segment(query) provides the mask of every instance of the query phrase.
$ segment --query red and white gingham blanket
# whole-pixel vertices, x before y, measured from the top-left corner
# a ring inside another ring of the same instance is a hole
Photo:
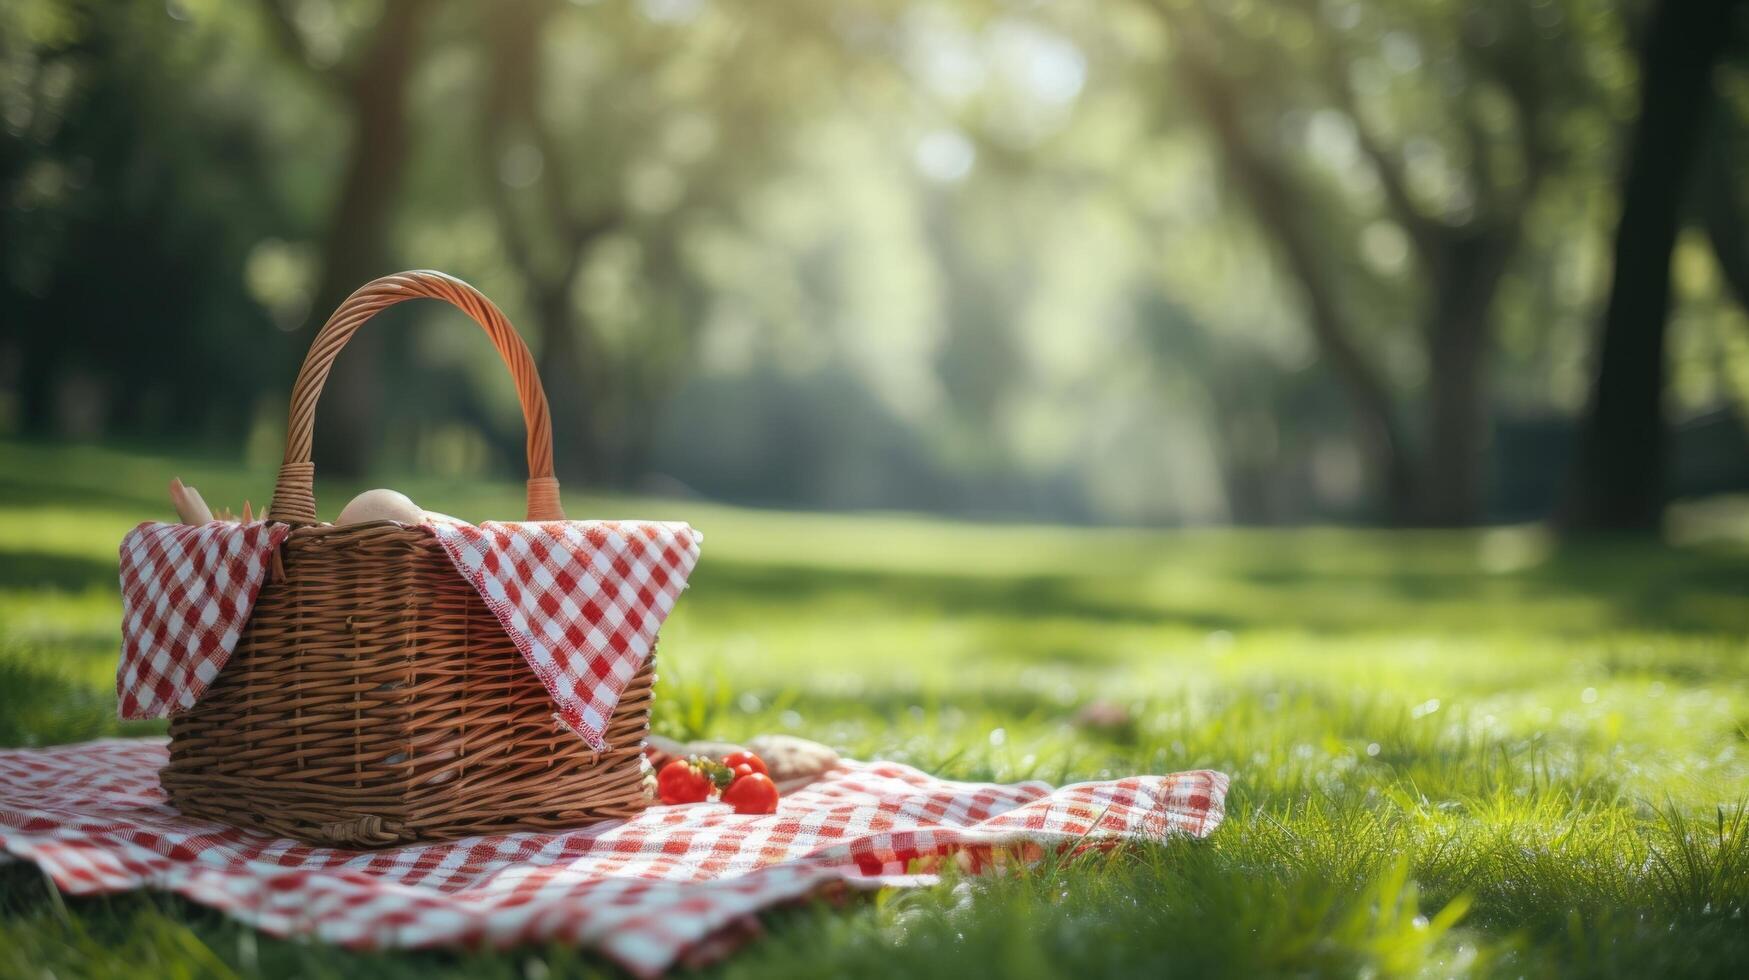
[[[556,718],[599,752],[606,749],[602,734],[625,686],[648,658],[658,632],[698,559],[702,536],[684,523],[650,522],[562,521],[421,524],[436,537],[460,573],[477,590],[553,698]],[[285,524],[214,522],[199,526],[144,522],[124,537],[120,551],[123,647],[117,674],[118,707],[123,718],[159,718],[191,708],[225,664],[242,634],[274,553],[290,530]]]
[[[717,803],[652,808],[639,817],[562,834],[523,833],[367,852],[320,848],[181,816],[167,805],[156,774],[167,758],[164,739],[105,740],[42,750],[0,751],[0,847],[15,857],[35,862],[68,894],[94,894],[146,887],[170,891],[232,915],[273,935],[308,935],[352,947],[377,949],[560,941],[592,946],[641,976],[657,975],[685,955],[691,962],[726,952],[757,925],[752,913],[838,883],[871,886],[931,884],[933,876],[913,873],[912,861],[951,854],[972,858],[996,848],[1046,849],[1207,836],[1222,822],[1227,776],[1210,770],[1078,784],[1054,790],[1040,782],[1000,785],[944,781],[899,764],[845,762],[813,785],[784,797],[775,815],[742,816]]]

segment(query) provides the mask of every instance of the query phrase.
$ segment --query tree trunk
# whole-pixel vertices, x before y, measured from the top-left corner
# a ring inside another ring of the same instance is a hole
[[[592,245],[613,226],[610,218],[580,223],[572,213],[569,162],[561,158],[559,145],[545,130],[537,105],[542,71],[540,38],[554,7],[545,0],[523,0],[492,7],[482,32],[488,56],[489,71],[480,118],[480,174],[511,260],[524,282],[530,312],[541,328],[536,365],[547,394],[553,425],[556,471],[561,478],[600,481],[603,473],[600,411],[602,373],[581,311],[576,309],[573,296],[577,277]],[[538,185],[544,193],[538,208],[519,208],[497,170],[502,153],[518,138],[530,140],[545,161]]]
[[[1369,476],[1391,522],[1401,524],[1414,519],[1415,482],[1388,391],[1353,342],[1331,278],[1320,256],[1322,245],[1300,220],[1307,211],[1296,199],[1288,178],[1273,165],[1264,149],[1255,146],[1243,129],[1236,96],[1217,70],[1202,63],[1199,56],[1185,49],[1177,58],[1179,70],[1215,136],[1234,183],[1247,200],[1262,230],[1278,250],[1281,261],[1300,287],[1310,328],[1347,396],[1356,421],[1356,441],[1368,463]]]
[[[18,365],[25,366],[18,374],[20,424],[23,432],[34,434],[52,433],[55,427],[55,387],[65,373],[65,350],[57,343],[49,325],[55,320],[43,316],[45,302],[31,297],[28,309],[13,308],[9,313],[13,323],[36,325],[16,330],[14,336],[18,342]]]
[[[1743,143],[1737,136],[1738,121],[1732,118],[1729,107],[1720,105],[1715,115],[1714,125],[1700,164],[1699,192],[1696,196],[1700,212],[1699,219],[1705,230],[1725,282],[1739,305],[1749,310],[1749,224],[1749,211],[1741,193],[1737,151]]]
[[[409,149],[406,91],[416,55],[423,0],[388,0],[370,41],[343,88],[352,121],[352,134],[344,176],[327,224],[321,270],[312,313],[318,325],[356,288],[373,278],[396,271],[388,263],[389,224],[404,175]],[[379,330],[365,329],[356,334],[336,362],[320,403],[320,416],[325,422],[313,448],[318,470],[326,475],[357,476],[365,472],[381,432],[380,391],[385,381],[379,362],[384,345]]]
[[[1487,362],[1492,340],[1491,306],[1514,247],[1516,231],[1484,231],[1454,239],[1446,248],[1439,268],[1433,270],[1426,330],[1428,358],[1428,437],[1422,477],[1419,522],[1432,526],[1452,527],[1472,525],[1482,517],[1488,421]]]
[[[1666,372],[1665,332],[1670,296],[1670,263],[1684,192],[1689,183],[1715,94],[1709,76],[1729,37],[1737,0],[1663,0],[1652,13],[1641,56],[1642,98],[1621,184],[1621,214],[1615,236],[1613,276],[1603,321],[1598,371],[1579,439],[1578,453],[1562,521],[1571,530],[1656,531],[1665,502],[1666,436],[1662,405]]]
[[[1456,310],[1436,310],[1429,333],[1428,440],[1424,455],[1423,495],[1419,503],[1419,523],[1440,527],[1464,526],[1476,523],[1481,511],[1482,473],[1486,416],[1483,360],[1486,354],[1485,332],[1470,313]]]
[[[601,482],[604,476],[603,453],[600,434],[595,427],[599,420],[599,378],[578,340],[584,328],[570,296],[572,277],[567,277],[562,286],[542,286],[531,281],[529,289],[543,333],[537,365],[548,395],[555,442],[555,466],[562,478]]]

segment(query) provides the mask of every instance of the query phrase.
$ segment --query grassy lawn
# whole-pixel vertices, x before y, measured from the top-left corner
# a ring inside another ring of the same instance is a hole
[[[1070,862],[1017,875],[768,916],[772,934],[712,971],[728,975],[1202,975],[1215,974],[1746,975],[1749,963],[1749,548],[1720,538],[1668,550],[1627,543],[1557,551],[1537,529],[1423,533],[1330,530],[1153,532],[968,525],[894,516],[803,516],[680,502],[571,499],[573,515],[686,518],[707,534],[703,562],[664,635],[657,727],[679,736],[795,731],[859,756],[898,759],[953,778],[1070,780],[1211,766],[1234,776],[1229,820],[1211,839]],[[197,459],[0,444],[0,746],[39,745],[162,728],[114,721],[117,541],[135,522],[169,515],[163,484],[177,473],[219,504],[267,497],[273,475]],[[365,955],[269,939],[174,898],[145,894],[63,901],[28,866],[0,866],[0,974],[28,976],[246,975],[539,977],[610,970],[601,960],[559,946],[492,953]],[[466,517],[520,516],[518,487],[386,478],[425,505]],[[1126,706],[1132,723],[1094,730],[1075,723],[1078,709],[1096,699]],[[326,487],[319,500],[330,515],[355,487]]]

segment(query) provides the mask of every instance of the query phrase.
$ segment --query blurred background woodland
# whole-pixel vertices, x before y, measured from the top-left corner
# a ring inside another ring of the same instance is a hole
[[[1450,525],[1556,517],[1575,527],[1654,528],[1667,500],[1749,490],[1749,156],[1749,53],[1740,3],[1561,0],[500,0],[496,2],[280,0],[8,1],[0,10],[0,436],[167,445],[262,463],[278,460],[289,383],[316,327],[350,290],[379,274],[422,266],[463,276],[498,301],[534,348],[554,411],[560,476],[573,484],[792,508],[890,508],[1098,523],[1314,522]],[[348,347],[323,398],[315,446],[325,475],[399,466],[446,478],[513,474],[521,465],[522,426],[510,384],[480,333],[433,303],[388,313]]]

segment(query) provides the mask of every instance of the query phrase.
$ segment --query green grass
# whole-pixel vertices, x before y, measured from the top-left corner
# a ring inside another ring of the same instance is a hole
[[[887,515],[835,517],[755,512],[680,501],[570,500],[572,514],[686,518],[706,532],[705,558],[665,633],[657,727],[680,736],[791,731],[956,778],[1069,780],[1210,766],[1234,776],[1229,821],[1210,839],[1047,864],[1022,874],[770,914],[770,935],[713,971],[732,976],[1205,975],[1209,974],[1744,975],[1749,954],[1749,549],[1704,528],[1678,549],[1628,542],[1560,550],[1533,527],[1444,534],[1334,530],[1157,532],[978,526]],[[0,744],[28,746],[161,728],[113,721],[116,542],[135,521],[166,516],[162,485],[175,472],[221,503],[266,496],[272,475],[189,458],[0,444]],[[0,975],[551,976],[612,970],[590,954],[555,946],[496,953],[364,955],[264,937],[162,894],[62,900],[27,866],[0,867]],[[518,514],[518,488],[385,477],[429,506],[470,518]],[[1075,724],[1076,711],[1098,698],[1126,706],[1134,723],[1097,730]],[[326,513],[357,488],[323,487]],[[1714,532],[1742,515],[1708,511]]]

